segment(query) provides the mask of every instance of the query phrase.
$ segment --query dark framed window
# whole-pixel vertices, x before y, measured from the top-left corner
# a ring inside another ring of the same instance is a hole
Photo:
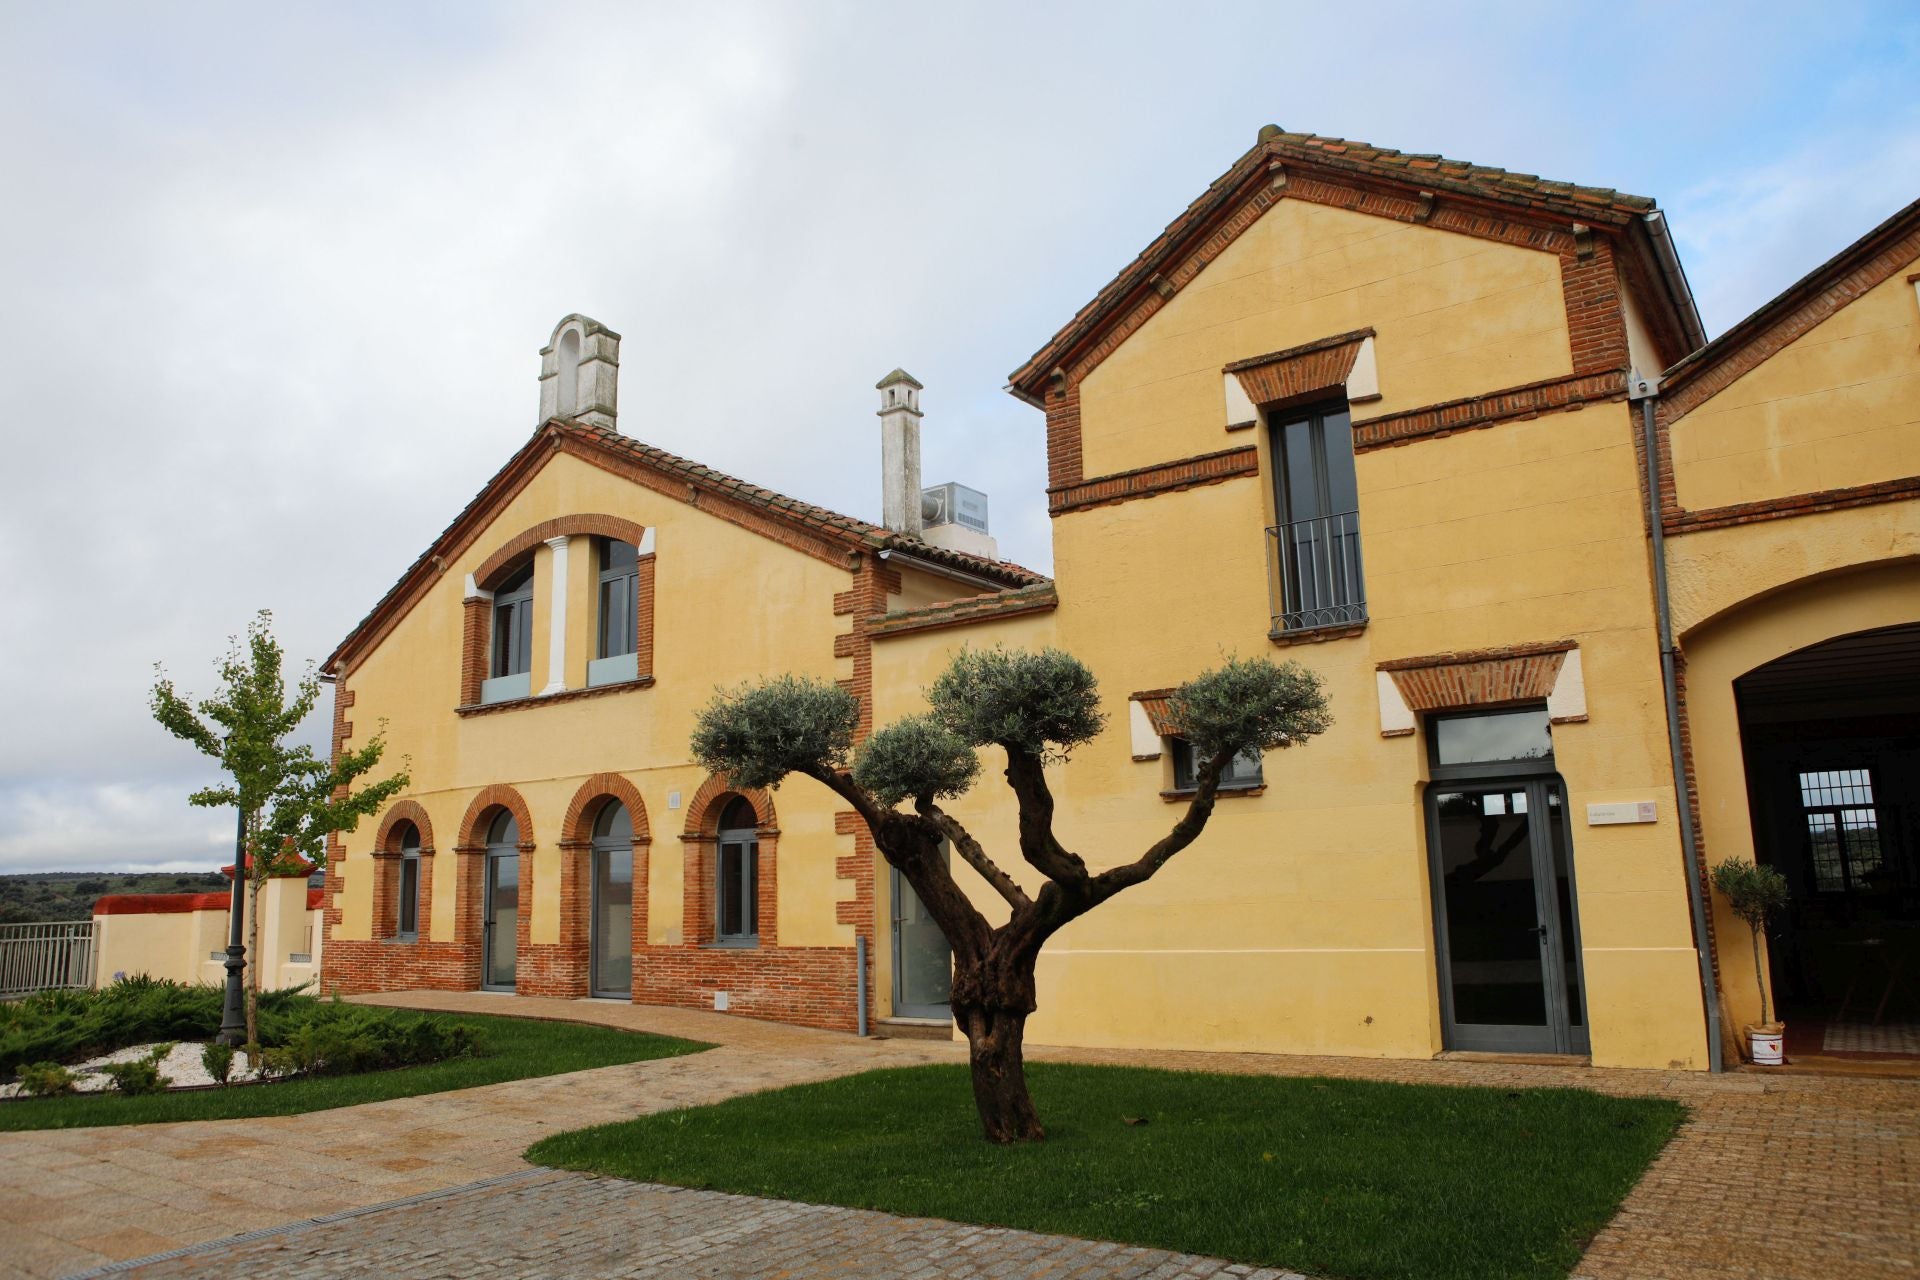
[[[1437,779],[1479,777],[1493,767],[1502,778],[1555,771],[1549,714],[1544,703],[1532,706],[1430,715],[1426,721],[1430,777]]]
[[[723,811],[716,840],[717,860],[715,939],[718,943],[733,945],[756,945],[759,939],[758,920],[758,877],[757,814],[744,798],[735,797]]]
[[[1250,750],[1235,757],[1222,774],[1219,784],[1219,790],[1244,789],[1264,785],[1262,755],[1256,750]],[[1197,786],[1197,763],[1193,747],[1184,739],[1176,736],[1168,739],[1173,769],[1174,790],[1194,790]]]
[[[633,543],[603,538],[599,543],[598,636],[597,658],[616,657],[636,652],[637,549]]]
[[[1798,779],[1809,863],[1815,891],[1822,894],[1849,894],[1868,888],[1867,878],[1880,870],[1883,864],[1879,817],[1875,803],[1872,770],[1865,768],[1799,772]]]
[[[1269,532],[1275,582],[1273,618],[1276,633],[1366,622],[1366,601],[1361,560],[1357,486],[1349,409],[1343,400],[1274,412],[1269,416],[1277,523]]]
[[[396,935],[404,939],[416,939],[418,935],[421,840],[417,826],[407,821],[402,828],[399,841]]]
[[[530,658],[532,635],[533,566],[530,562],[498,588],[494,596],[491,676],[495,678],[526,673],[530,670]]]

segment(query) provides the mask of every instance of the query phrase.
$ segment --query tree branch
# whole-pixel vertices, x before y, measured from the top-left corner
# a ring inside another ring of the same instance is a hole
[[[804,770],[806,774],[830,789],[853,806],[872,831],[877,832],[883,816],[888,811],[870,793],[853,781],[850,772],[823,764]]]
[[[956,820],[939,808],[929,795],[916,798],[916,807],[919,813],[933,823],[948,839],[963,859],[1016,910],[1030,905],[1031,901],[1022,888],[994,862],[975,838]]]
[[[1093,903],[1103,902],[1125,889],[1148,880],[1175,855],[1192,843],[1203,831],[1213,811],[1220,777],[1235,753],[1225,752],[1204,763],[1196,779],[1196,790],[1185,813],[1168,834],[1153,845],[1136,861],[1111,868],[1092,879]]]
[[[1022,854],[1026,861],[1052,880],[1069,887],[1084,887],[1088,881],[1088,869],[1082,859],[1062,846],[1053,834],[1054,801],[1045,779],[1041,760],[1035,753],[1008,746],[1006,776],[1019,804],[1018,830]]]

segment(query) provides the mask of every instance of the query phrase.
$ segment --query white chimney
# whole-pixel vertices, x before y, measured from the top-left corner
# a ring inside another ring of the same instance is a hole
[[[880,394],[883,484],[883,523],[887,529],[917,537],[922,529],[921,467],[919,430],[922,414],[917,403],[922,384],[898,367],[876,384]]]
[[[540,421],[559,417],[613,430],[616,424],[619,335],[593,319],[575,313],[559,321],[548,344],[541,352],[540,395]]]

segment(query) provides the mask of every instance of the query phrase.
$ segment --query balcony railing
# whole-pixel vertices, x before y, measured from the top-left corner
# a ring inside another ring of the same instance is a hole
[[[1358,512],[1349,512],[1277,525],[1267,529],[1271,600],[1272,628],[1274,635],[1365,623],[1368,619],[1362,567]]]
[[[49,988],[92,986],[94,975],[94,923],[90,921],[0,925],[0,999],[11,999]]]

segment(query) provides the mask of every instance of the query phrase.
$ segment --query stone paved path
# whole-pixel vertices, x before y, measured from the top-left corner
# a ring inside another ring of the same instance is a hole
[[[1230,1265],[1215,1259],[1047,1235],[629,1182],[561,1172],[540,1172],[505,1182],[290,1230],[243,1243],[205,1246],[186,1255],[113,1272],[139,1280],[216,1275],[272,1280],[364,1275],[403,1280],[473,1280],[477,1278],[668,1277],[679,1280],[762,1280],[767,1277],[830,1277],[834,1280],[902,1280],[909,1277],[991,1277],[995,1280],[1189,1280],[1229,1276],[1251,1280],[1306,1280],[1295,1273]]]
[[[872,1042],[694,1011],[452,993],[408,993],[379,1001],[451,1010],[578,1018],[718,1043],[705,1054],[293,1117],[0,1135],[0,1277],[51,1277],[255,1229],[450,1188],[526,1169],[519,1151],[548,1132],[876,1067],[961,1059],[960,1045],[918,1041]],[[1438,1084],[1586,1088],[1608,1093],[1673,1097],[1694,1109],[1692,1118],[1596,1240],[1574,1275],[1581,1280],[1920,1279],[1920,1081],[1617,1071],[1499,1062],[1421,1061],[1035,1048],[1029,1057],[1256,1074],[1323,1075]],[[856,1275],[821,1256],[795,1276]],[[638,1250],[653,1238],[641,1221],[628,1224],[627,1246]],[[261,1167],[277,1171],[276,1182],[258,1185]]]

